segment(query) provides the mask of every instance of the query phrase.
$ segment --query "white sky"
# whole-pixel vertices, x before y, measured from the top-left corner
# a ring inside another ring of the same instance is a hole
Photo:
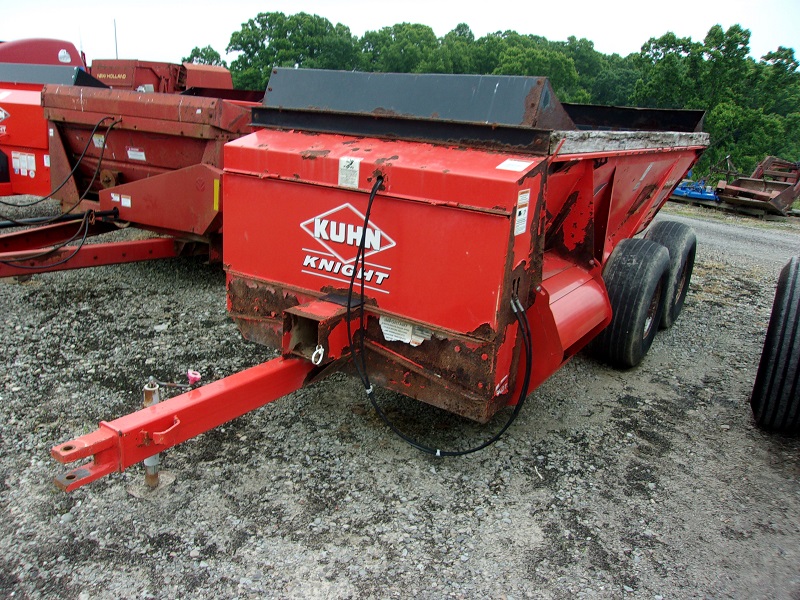
[[[188,2],[143,0],[114,1],[84,0],[3,0],[0,10],[0,40],[45,37],[68,40],[84,51],[88,60],[115,57],[114,20],[116,25],[119,58],[175,62],[188,55],[193,47],[210,45],[229,61],[235,56],[224,56],[231,34],[260,12],[311,13],[348,26],[354,35],[402,22],[422,23],[431,26],[437,36],[442,36],[461,22],[467,23],[477,38],[490,32],[512,29],[522,34],[541,35],[552,41],[565,40],[571,35],[593,40],[596,50],[608,54],[637,52],[650,37],[659,37],[669,31],[701,42],[712,25],[719,24],[726,28],[737,23],[751,31],[751,55],[757,58],[781,45],[795,49],[795,55],[800,57],[800,0],[671,0],[651,2],[644,0],[610,0],[603,2],[584,0],[502,0],[496,3],[490,0],[462,0],[458,2],[427,0],[376,1],[350,0],[233,0],[229,2],[198,0]]]

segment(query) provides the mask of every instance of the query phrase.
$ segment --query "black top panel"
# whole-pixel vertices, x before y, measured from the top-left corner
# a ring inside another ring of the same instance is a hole
[[[31,84],[52,84],[107,88],[105,84],[90,75],[84,70],[78,67],[65,66],[8,63],[0,63],[0,82]]]
[[[264,102],[266,108],[366,115],[370,116],[443,121],[448,122],[532,127],[540,129],[574,129],[574,126],[555,95],[547,78],[481,75],[371,73],[360,72],[277,68],[272,72]]]
[[[252,102],[262,102],[264,97],[264,93],[259,91],[245,90],[202,87],[195,86],[187,89],[179,95],[188,96],[214,98],[218,98],[226,100]]]
[[[704,112],[700,111],[625,108],[561,103],[556,97],[547,78],[510,76],[376,73],[277,68],[272,71],[262,107],[253,109],[253,124],[259,126],[445,143],[540,154],[549,152],[549,135],[553,130],[646,131],[696,132],[701,130]]]
[[[583,130],[634,131],[650,131],[697,132],[702,131],[705,112],[700,110],[686,110],[638,108],[574,104],[563,103],[563,106],[578,128]]]

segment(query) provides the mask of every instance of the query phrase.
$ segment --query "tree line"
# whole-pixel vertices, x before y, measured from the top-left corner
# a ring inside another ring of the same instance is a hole
[[[267,12],[247,21],[231,37],[226,52],[239,54],[229,65],[236,88],[265,90],[271,69],[275,66],[383,72],[519,75],[548,77],[561,101],[607,105],[706,110],[705,130],[711,134],[711,144],[696,171],[704,173],[728,156],[740,171],[749,173],[764,156],[773,155],[792,161],[800,161],[800,66],[792,48],[779,47],[757,60],[749,56],[750,31],[737,24],[725,29],[715,24],[701,42],[670,33],[646,41],[639,52],[623,56],[598,52],[590,39],[571,37],[564,41],[551,41],[544,37],[508,31],[491,33],[476,39],[468,24],[461,24],[440,38],[426,24],[401,23],[366,32],[360,37],[353,35],[348,27],[317,15]],[[195,47],[184,61],[227,66],[218,52],[209,46]]]

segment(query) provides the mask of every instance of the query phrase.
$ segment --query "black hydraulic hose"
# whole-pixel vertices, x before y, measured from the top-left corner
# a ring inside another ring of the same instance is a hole
[[[47,267],[50,268],[64,264],[76,256],[86,241],[88,235],[91,210],[83,215],[83,219],[80,224],[77,232],[71,238],[60,245],[40,254],[17,259],[11,259],[4,261],[0,261],[3,264],[21,269],[30,270],[37,270],[42,267],[36,266],[30,266],[18,264],[29,260],[44,258],[53,254],[65,246],[70,242],[81,236],[81,240],[70,255],[56,262],[48,264]]]
[[[82,193],[77,202],[67,209],[62,211],[63,215],[70,213],[84,200],[91,190],[94,183],[100,173],[106,147],[107,147],[106,141],[113,128],[123,120],[117,119],[107,126],[103,139],[102,147],[101,147],[97,165],[94,171],[93,175],[84,192]]]
[[[25,208],[36,205],[53,197],[70,179],[74,175],[85,156],[94,138],[94,135],[102,123],[110,119],[113,120],[114,116],[106,116],[99,120],[95,125],[82,152],[71,171],[59,185],[46,196],[40,198],[34,201],[27,203],[18,204],[0,200],[0,204],[16,208]],[[116,124],[120,122],[118,119],[108,130]],[[104,142],[103,147],[106,147]]]
[[[64,264],[76,256],[84,245],[88,236],[91,222],[96,214],[92,209],[83,213],[78,230],[71,238],[42,253],[18,259],[10,259],[2,262],[2,264],[28,270],[38,270],[40,266],[29,266],[21,264],[26,261],[36,259],[43,259],[59,251],[80,236],[81,240],[70,255],[46,266],[50,268]],[[97,165],[91,180],[77,202],[57,216],[43,219],[37,224],[48,224],[63,220],[83,201],[91,189],[100,171],[106,146],[106,140],[113,127],[122,121],[117,119],[111,122],[106,129]],[[81,156],[68,177],[47,197],[40,199],[34,204],[50,197],[67,182],[83,159],[89,146],[88,142]],[[90,138],[91,139],[101,123],[114,117],[104,117],[95,125]],[[111,212],[114,216],[118,216],[118,211],[115,207]],[[12,219],[8,219],[15,224],[22,224]]]
[[[373,186],[369,197],[361,238],[354,263],[354,268],[349,282],[346,312],[346,329],[348,337],[348,341],[354,366],[367,392],[371,393],[372,387],[369,381],[364,354],[365,320],[364,305],[365,298],[364,289],[364,273],[365,267],[364,258],[366,234],[370,218],[371,209],[378,191],[384,180],[383,176],[378,176]],[[355,354],[355,347],[351,327],[351,309],[353,290],[357,274],[359,270],[359,260],[361,264],[361,279],[360,298],[361,302],[360,327],[361,367],[357,362]]]
[[[461,456],[477,452],[491,445],[500,439],[517,418],[527,397],[532,367],[532,331],[524,309],[515,292],[512,296],[511,307],[517,321],[522,338],[525,357],[525,369],[519,397],[511,415],[500,431],[486,441],[474,447],[463,450],[444,450],[433,448],[421,443],[402,432],[387,416],[378,404],[374,396],[374,389],[370,382],[367,371],[365,342],[366,328],[364,282],[366,233],[369,223],[371,211],[376,195],[384,180],[380,175],[376,180],[371,191],[367,206],[362,233],[354,263],[354,269],[348,287],[346,314],[346,328],[349,346],[353,364],[374,409],[383,422],[399,437],[413,447],[425,453],[439,457],[452,457]],[[354,287],[359,267],[361,272],[360,282],[361,310],[359,318],[360,333],[358,358],[351,328],[351,306]]]
[[[0,229],[14,227],[21,225],[25,225],[48,224],[60,222],[66,222],[83,219],[87,212],[77,213],[63,214],[54,219],[51,217],[36,217],[21,219],[18,221],[0,221]],[[101,218],[110,217],[115,220],[119,215],[119,211],[116,207],[111,210],[105,211],[93,211],[95,218]]]
[[[512,308],[519,324],[523,339],[523,345],[525,352],[525,372],[517,403],[511,415],[502,428],[492,437],[479,445],[463,450],[443,450],[425,445],[410,437],[398,429],[394,423],[387,417],[374,398],[374,393],[368,389],[367,393],[372,405],[383,422],[399,437],[413,447],[425,453],[439,457],[454,457],[468,455],[484,449],[498,441],[514,422],[519,415],[527,397],[532,366],[532,351],[531,332],[527,316],[518,300],[515,296],[512,302]]]

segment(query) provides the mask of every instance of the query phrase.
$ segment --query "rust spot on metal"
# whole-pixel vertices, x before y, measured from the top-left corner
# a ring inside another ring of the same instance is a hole
[[[557,173],[567,173],[573,168],[579,165],[581,161],[573,160],[574,161],[559,162],[555,162],[550,164],[549,168],[548,175],[553,175]]]
[[[459,368],[455,368],[455,361],[464,357],[467,353],[462,351],[458,356],[449,347],[448,360],[452,371],[447,371],[445,364],[430,365],[430,358],[437,355],[433,352],[425,353],[427,360],[423,359],[422,368],[398,360],[397,353],[401,352],[407,356],[410,346],[401,342],[368,343],[366,358],[371,380],[376,384],[473,420],[483,423],[487,422],[496,411],[507,403],[507,399],[492,398],[494,392],[489,385],[479,389],[479,383],[487,380],[474,371],[473,361],[465,361]],[[446,347],[453,342],[440,341]],[[351,363],[348,370],[352,372]],[[440,368],[444,374],[439,373]]]
[[[379,107],[378,107],[370,111],[374,114],[380,116],[402,116],[402,114],[396,111]]]
[[[380,349],[380,369],[411,371],[427,379],[427,386],[465,389],[477,389],[479,382],[493,379],[495,366],[492,361],[482,360],[481,355],[486,354],[493,357],[496,353],[495,343],[492,335],[488,336],[493,341],[474,340],[470,343],[446,338],[442,333],[437,333],[417,347],[398,341],[386,342],[377,318],[371,315],[368,319],[367,339],[371,341],[370,348]],[[457,407],[444,406],[432,398],[429,402],[455,412],[460,413]],[[491,329],[487,323],[480,328],[484,335]],[[393,377],[398,380],[404,379],[399,372]],[[483,398],[484,404],[490,399],[491,394]]]
[[[550,249],[555,246],[558,236],[564,233],[562,230],[565,222],[579,198],[579,192],[576,190],[571,193],[556,216],[548,218],[551,224],[545,235],[546,241],[545,249]]]
[[[395,155],[394,156],[376,159],[375,162],[376,165],[381,165],[390,161],[397,160],[399,159],[399,156]]]
[[[330,150],[306,150],[300,153],[302,159],[307,160],[314,160],[318,158],[322,158],[326,157],[330,154]]]
[[[283,311],[301,303],[295,294],[255,281],[237,277],[229,280],[228,285],[228,309],[232,318],[236,323],[245,338],[275,348],[280,348],[280,336],[283,320]]]
[[[546,84],[547,79],[539,78],[528,93],[524,101],[524,112],[520,125],[543,129],[560,130],[571,130],[576,128],[574,123],[556,97],[551,87]]]
[[[636,200],[628,211],[626,215],[631,216],[636,213],[645,202],[650,199],[657,188],[656,184],[649,184],[643,188]]]

